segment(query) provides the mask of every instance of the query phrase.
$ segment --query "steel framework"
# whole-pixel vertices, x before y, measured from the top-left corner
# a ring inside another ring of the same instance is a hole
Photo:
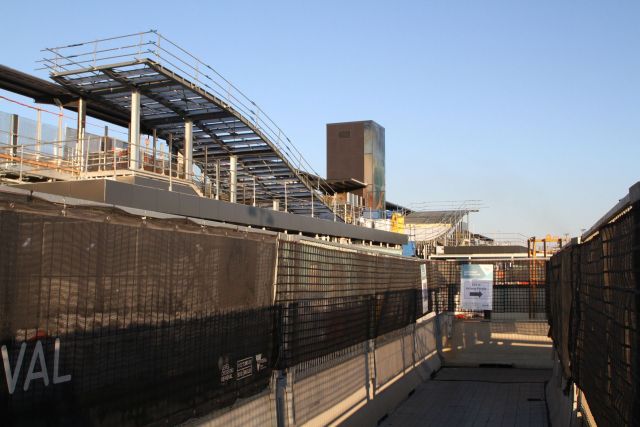
[[[90,103],[97,103],[123,115],[130,115],[139,96],[139,122],[144,129],[153,129],[159,137],[171,144],[173,150],[183,149],[188,159],[202,164],[203,174],[221,185],[228,186],[229,193],[236,191],[235,184],[251,188],[255,206],[270,207],[276,201],[289,212],[342,221],[325,200],[327,184],[319,180],[311,181],[305,171],[318,175],[282,131],[257,105],[214,69],[156,31],[151,31],[45,49],[45,57],[40,61],[50,73],[52,79]]]

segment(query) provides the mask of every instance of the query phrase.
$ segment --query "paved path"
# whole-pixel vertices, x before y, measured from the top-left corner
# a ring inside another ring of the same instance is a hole
[[[482,321],[467,320],[454,322],[453,332],[444,345],[444,357],[446,366],[477,366],[481,364],[501,364],[512,365],[517,368],[528,368],[551,369],[553,365],[553,359],[552,340],[546,336],[549,328],[547,322],[519,321]]]
[[[551,371],[544,369],[474,368],[443,368],[434,379],[421,384],[412,396],[393,412],[381,425],[386,427],[437,426],[467,426],[471,427],[482,426],[548,426],[544,389],[545,381],[551,377]]]

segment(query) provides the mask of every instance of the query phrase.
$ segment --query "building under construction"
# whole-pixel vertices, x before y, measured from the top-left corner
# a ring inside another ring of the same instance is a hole
[[[598,295],[600,270],[590,263],[587,278],[568,267],[592,261],[598,249],[615,260],[616,272],[626,272],[637,257],[622,254],[637,230],[637,190],[588,236],[588,245],[571,247],[555,257],[550,270],[561,287],[550,290],[547,257],[513,259],[427,260],[414,256],[435,253],[438,247],[479,244],[484,237],[470,232],[468,216],[477,206],[438,210],[404,208],[387,201],[384,153],[384,128],[372,121],[327,125],[329,167],[326,179],[314,171],[283,132],[260,107],[212,67],[155,31],[45,49],[40,64],[49,76],[48,80],[0,65],[1,104],[0,123],[0,339],[4,380],[0,380],[0,415],[3,425],[103,425],[107,426],[190,425],[376,425],[446,364],[460,362],[465,346],[491,346],[492,352],[521,347],[530,349],[534,366],[559,369],[557,377],[575,390],[589,389],[598,416],[614,425],[633,425],[637,419],[637,349],[629,343],[627,353],[615,353],[616,384],[591,379],[568,363],[568,350],[589,348],[586,338],[567,331],[585,331],[607,308],[600,305],[572,307],[575,284],[584,279]],[[637,342],[637,331],[624,321],[608,325],[602,336]],[[524,409],[544,419],[540,399],[520,399]],[[580,353],[587,362],[605,372],[603,359]],[[552,336],[560,353],[553,353],[545,319],[554,319]],[[630,318],[638,317],[631,300],[619,297]],[[604,401],[617,405],[615,415],[607,416]],[[571,311],[583,315],[575,324],[565,314]],[[577,385],[567,379],[572,371],[584,381]],[[540,384],[530,386],[537,396],[545,393]],[[475,360],[476,364],[496,365],[496,360]]]

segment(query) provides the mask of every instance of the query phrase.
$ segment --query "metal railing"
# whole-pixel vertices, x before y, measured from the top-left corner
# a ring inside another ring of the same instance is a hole
[[[216,70],[194,55],[154,30],[148,31],[43,49],[49,55],[38,61],[44,66],[40,69],[47,69],[53,73],[78,69],[88,69],[110,64],[127,61],[133,59],[138,60],[149,59],[168,69],[176,71],[225,103],[251,122],[251,125],[265,137],[267,143],[271,144],[277,149],[299,178],[308,188],[320,194],[324,194],[322,188],[327,186],[326,182],[295,146],[281,128],[252,100]],[[310,172],[319,178],[317,182],[313,182],[299,172]]]
[[[193,187],[197,193],[206,197],[229,201],[231,191],[227,176],[217,180],[204,174],[205,166],[202,162],[192,161],[192,173],[185,174],[184,158],[176,154],[170,154],[170,142],[158,140],[152,145],[149,138],[144,138],[137,148],[137,161],[133,168],[129,158],[130,143],[107,134],[101,135],[86,133],[84,138],[76,139],[68,136],[77,134],[77,130],[64,126],[64,119],[75,121],[75,117],[65,116],[62,111],[54,112],[2,96],[2,100],[36,111],[37,120],[0,111],[0,123],[4,123],[4,128],[0,128],[0,176],[19,182],[45,178],[60,180],[72,180],[129,175],[134,173],[167,180],[171,190],[174,179]],[[266,202],[256,197],[256,182],[242,173],[238,178],[236,197],[237,203],[270,206],[271,200]],[[285,199],[291,206],[309,202],[289,194]],[[52,115],[58,119],[57,127],[42,120],[41,113]],[[85,124],[105,128],[95,123],[88,122]],[[110,129],[116,133],[127,135],[118,130]]]
[[[73,154],[69,153],[68,148],[64,145],[66,141],[41,142],[35,142],[27,144],[8,144],[4,143],[0,144],[0,170],[5,175],[10,174],[16,176],[20,181],[28,175],[34,175],[63,174],[72,177],[76,177],[79,171],[74,163]],[[7,133],[0,130],[0,135]]]
[[[137,174],[168,181],[168,189],[172,189],[174,183],[191,186],[200,196],[227,201],[231,201],[231,189],[228,176],[221,176],[219,182],[203,173],[205,169],[204,162],[192,161],[191,173],[186,172],[183,155],[171,154],[165,144],[159,144],[155,149],[144,143],[134,146],[138,149],[134,166],[130,161],[131,143],[113,137],[92,135],[79,139],[67,139],[59,141],[42,141],[27,135],[0,130],[0,174],[20,182],[43,178],[50,178],[60,180],[76,180],[98,178],[115,178],[119,176]],[[256,182],[245,176],[238,178],[236,189],[236,203],[268,207],[270,202],[259,198],[256,193]],[[285,209],[309,202],[307,200],[288,194]]]

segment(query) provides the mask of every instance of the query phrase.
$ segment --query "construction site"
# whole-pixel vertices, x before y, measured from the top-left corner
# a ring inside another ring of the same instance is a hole
[[[638,325],[640,309],[640,183],[633,184],[615,206],[580,236],[489,235],[471,227],[472,220],[486,205],[480,200],[396,204],[386,189],[385,127],[373,120],[326,123],[326,174],[316,171],[278,125],[253,100],[196,55],[154,30],[43,49],[38,65],[46,79],[0,64],[0,299],[0,337],[4,380],[0,380],[0,402],[2,425],[93,425],[116,426],[187,425],[227,426],[404,425],[473,425],[634,426],[640,424],[640,354]]]

